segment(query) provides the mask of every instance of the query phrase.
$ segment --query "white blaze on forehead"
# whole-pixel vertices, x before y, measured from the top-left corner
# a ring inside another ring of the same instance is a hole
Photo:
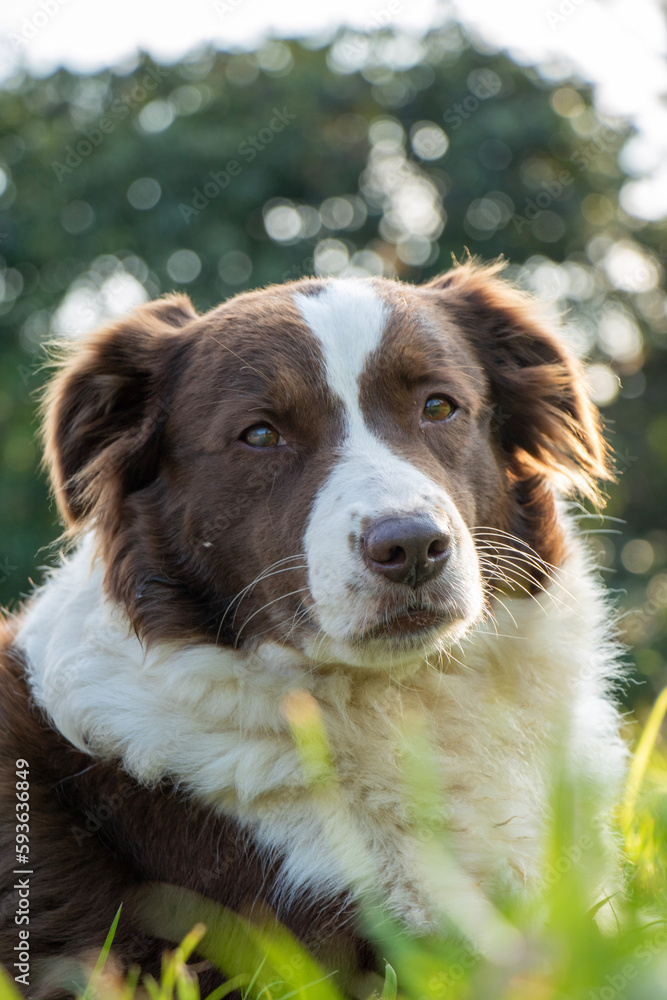
[[[303,318],[322,346],[328,386],[345,407],[347,422],[346,435],[331,472],[316,494],[304,537],[310,591],[325,638],[333,643],[326,652],[345,662],[359,663],[360,651],[346,645],[348,638],[384,614],[382,585],[362,561],[358,543],[366,521],[387,515],[429,514],[437,524],[452,532],[450,600],[456,600],[461,619],[472,622],[481,611],[482,589],[474,547],[456,506],[445,490],[409,460],[391,451],[391,441],[366,425],[361,409],[359,380],[370,358],[379,348],[391,309],[371,283],[357,279],[336,279],[316,295],[295,294],[294,298]]]
[[[323,350],[329,387],[342,400],[351,424],[362,418],[359,406],[359,379],[371,354],[379,347],[388,317],[387,306],[375,289],[363,279],[338,279],[325,287],[318,295],[295,294],[294,299],[305,321],[319,341]]]

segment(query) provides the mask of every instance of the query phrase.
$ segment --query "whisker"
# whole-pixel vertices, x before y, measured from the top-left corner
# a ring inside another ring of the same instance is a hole
[[[493,573],[494,578],[498,579],[503,583],[513,586],[522,591],[531,598],[535,597],[526,586],[509,576],[497,563],[491,564],[485,564],[483,560],[480,560],[480,565],[484,568]],[[524,579],[532,579],[526,572],[521,573]],[[517,573],[521,572],[517,568]]]
[[[306,568],[305,564],[302,566],[291,566],[278,570],[275,568],[293,560],[303,558],[303,553],[298,553],[293,555],[281,558],[263,569],[258,576],[239,592],[231,599],[220,620],[216,636],[216,645],[217,643],[225,621],[232,608],[234,608],[234,612],[231,624],[232,629],[233,628],[238,611],[243,600],[256,585],[263,580],[268,578],[277,573],[296,569]]]
[[[443,648],[442,653],[447,659],[447,660],[455,663],[462,667],[464,670],[471,671],[472,669],[469,665],[459,660],[452,655],[451,649],[447,648]]]
[[[267,573],[259,577],[250,585],[243,590],[234,600],[236,607],[234,612],[234,616],[232,620],[232,627],[234,624],[236,616],[244,599],[249,596],[252,589],[260,583],[274,576],[284,572],[290,572],[307,568],[306,564],[294,565],[276,570],[270,573]]]
[[[290,620],[292,616],[290,617],[276,624],[277,625],[272,624],[267,628],[259,632],[252,633],[251,639],[255,639],[274,630],[282,627]],[[282,642],[284,643],[287,639],[283,639]]]
[[[558,596],[549,588],[542,588],[538,594],[534,594],[527,590],[525,591],[532,599],[538,603],[537,599],[539,594],[543,594],[555,605],[567,610],[570,606]],[[523,568],[515,563],[509,562],[509,569],[517,575],[530,583],[535,583],[534,577]],[[563,593],[574,601],[574,595],[557,579],[551,577],[551,584],[559,588]],[[510,582],[525,590],[517,580],[510,578]],[[507,557],[502,557],[506,559],[505,566],[507,570]]]
[[[619,529],[615,529],[609,528],[610,529],[601,528],[599,529],[586,529],[581,532],[582,535],[598,534],[617,535],[621,535],[625,533]]]
[[[515,553],[519,557],[532,564],[540,568],[542,572],[547,568],[558,572],[560,568],[550,563],[538,554],[529,546],[524,545],[521,540],[512,536],[507,536],[512,540],[518,543],[513,545],[506,541],[504,537],[496,538],[482,538],[479,542],[474,535],[476,546],[485,546],[488,548],[498,548],[498,550],[510,550]]]
[[[541,557],[532,546],[514,534],[501,529],[488,526],[475,526],[470,529],[471,535],[475,536],[478,532],[482,534],[493,535],[497,535],[509,539],[514,543],[518,543],[519,551],[524,551],[528,554],[532,555],[541,565],[545,565],[554,570],[558,568]]]
[[[263,581],[278,573],[292,571],[307,568],[306,564],[285,566],[279,569],[274,568],[288,561],[304,557],[301,553],[299,555],[291,556],[277,561],[266,568],[249,584],[240,591],[232,600],[222,619],[228,614],[231,608],[235,606],[234,615],[232,622],[232,628],[235,622],[236,615],[244,598],[251,592],[253,588]]]
[[[490,636],[497,638],[504,638],[516,640],[527,640],[526,636],[518,634],[511,634],[498,632],[497,630],[491,631],[486,631],[475,628],[474,631],[475,635]]]
[[[543,610],[546,615],[547,610],[543,608],[538,599],[539,594],[534,594],[516,578],[517,576],[531,583],[535,582],[533,577],[522,568],[511,562],[510,567],[516,576],[510,578],[500,562],[485,564],[481,558],[479,563],[485,566],[496,577],[513,588],[520,590]],[[547,589],[542,589],[539,593],[544,595],[557,607],[569,610],[569,606],[560,598]],[[569,596],[573,597],[560,582],[554,580],[553,582],[560,587]],[[490,590],[490,598],[497,597],[496,591]]]
[[[568,596],[574,600],[573,595],[567,589],[562,581],[562,575],[571,575],[561,567],[557,567],[549,563],[537,554],[530,546],[526,546],[518,537],[501,529],[481,527],[471,529],[477,550],[492,552],[500,558],[504,558],[506,562],[510,557],[512,566],[516,566],[518,572],[522,564],[534,567],[544,574],[545,568],[552,569],[551,582],[558,586]],[[506,542],[508,538],[520,544],[521,548]],[[490,538],[484,538],[484,534],[493,536]],[[481,535],[481,541],[476,539]],[[549,595],[555,599],[554,594]],[[547,589],[543,592],[549,593]]]
[[[511,619],[518,631],[518,625],[516,620],[507,606],[496,594],[495,598],[499,604],[503,607]]]
[[[599,514],[591,512],[587,512],[577,515],[570,515],[572,519],[577,521],[589,518],[594,518],[603,521],[611,521],[626,525],[628,520],[609,515]]]
[[[243,630],[251,620],[264,610],[270,606],[295,594],[303,592],[308,590],[308,587],[301,587],[280,596],[266,603],[250,615],[244,622],[236,636],[236,643],[240,635]]]
[[[253,587],[258,582],[267,575],[271,573],[276,567],[280,566],[289,561],[292,561],[299,558],[303,558],[303,554],[296,554],[278,560],[261,570],[259,574],[236,595],[232,600],[235,601]]]
[[[476,545],[479,554],[493,557],[498,560],[497,565],[504,564],[505,569],[515,570],[533,583],[536,583],[535,576],[527,571],[529,567],[538,570],[541,575],[545,575],[545,569],[549,569],[553,572],[547,574],[549,581],[549,586],[556,586],[574,601],[574,596],[563,583],[562,576],[573,576],[561,567],[554,566],[539,557],[535,557],[504,542],[483,542]],[[546,588],[541,588],[543,592],[555,599],[554,595]]]
[[[304,620],[310,617],[311,609],[305,606],[299,611],[299,607],[305,603],[302,599],[297,607],[297,609],[292,617],[293,621],[289,630],[286,634],[283,641],[285,642],[290,638],[293,633]]]
[[[522,566],[518,564],[518,560],[513,560],[509,557],[505,555],[498,555],[498,562],[492,562],[486,557],[480,558],[480,565],[481,565],[498,576],[505,582],[516,585],[531,597],[535,596],[525,587],[508,574],[508,570],[514,571],[519,576],[530,583],[535,583],[534,577]],[[552,598],[557,599],[547,591],[542,591]]]

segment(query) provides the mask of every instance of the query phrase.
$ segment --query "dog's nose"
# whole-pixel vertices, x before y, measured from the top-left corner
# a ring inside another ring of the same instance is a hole
[[[405,515],[397,517],[383,517],[372,523],[361,539],[362,555],[368,567],[378,574],[395,583],[402,583],[415,588],[438,575],[444,567],[450,554],[451,537],[428,516]]]

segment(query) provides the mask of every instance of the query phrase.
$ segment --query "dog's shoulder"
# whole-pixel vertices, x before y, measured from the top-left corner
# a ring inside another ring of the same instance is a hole
[[[247,824],[207,807],[167,780],[148,786],[139,782],[116,760],[103,760],[80,751],[54,729],[45,713],[35,704],[26,675],[25,658],[15,641],[15,630],[5,627],[0,656],[0,932],[0,962],[12,968],[16,930],[26,924],[34,961],[31,968],[32,996],[58,996],[60,976],[66,981],[72,973],[71,962],[82,960],[94,963],[121,901],[124,909],[113,946],[122,970],[137,961],[145,972],[159,974],[162,950],[175,942],[155,934],[146,918],[154,886],[162,883],[200,895],[245,916],[277,915],[288,928],[329,962],[360,967],[373,965],[370,948],[355,932],[345,914],[350,905],[344,896],[316,902],[301,895],[280,903],[281,858],[278,852],[268,858]],[[18,839],[29,845],[24,866],[18,859],[16,831],[17,805],[16,788],[18,780],[29,783],[28,802],[20,801],[21,820],[28,811],[27,836]],[[213,969],[200,976],[200,986],[211,989],[220,983],[220,975]],[[29,891],[18,895],[17,884]]]

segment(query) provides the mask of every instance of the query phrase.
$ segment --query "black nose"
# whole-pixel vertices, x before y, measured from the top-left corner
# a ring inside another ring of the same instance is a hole
[[[396,517],[383,517],[373,522],[361,540],[363,557],[369,568],[392,582],[402,583],[415,588],[438,575],[444,567],[449,557],[451,536],[426,515],[405,515]]]

